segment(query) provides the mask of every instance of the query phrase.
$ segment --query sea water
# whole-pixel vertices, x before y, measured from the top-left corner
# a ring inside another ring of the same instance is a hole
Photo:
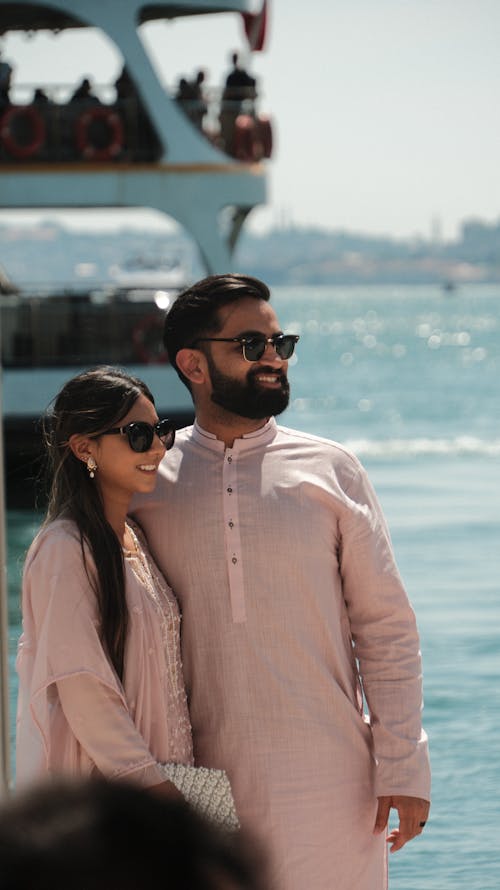
[[[497,890],[500,886],[500,474],[500,286],[470,285],[445,293],[438,287],[326,287],[276,288],[272,299],[284,330],[302,335],[291,365],[292,402],[282,421],[286,425],[333,438],[352,447],[369,470],[388,520],[400,569],[416,612],[421,635],[425,682],[424,724],[429,735],[433,770],[433,804],[427,827],[420,837],[390,858],[391,889],[400,890]],[[40,519],[36,514],[9,511],[8,520],[11,710],[14,715],[16,687],[13,665],[19,628],[19,592],[22,558]]]

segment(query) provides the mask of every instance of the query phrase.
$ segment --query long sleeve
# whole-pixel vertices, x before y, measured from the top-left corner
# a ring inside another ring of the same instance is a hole
[[[180,666],[177,604],[165,586],[150,590],[126,565],[126,591],[129,619],[123,684],[119,679],[102,644],[97,603],[92,583],[93,561],[87,551],[87,574],[77,531],[70,521],[59,520],[42,530],[30,549],[26,562],[23,580],[23,633],[19,642],[17,663],[19,686],[16,755],[18,784],[23,784],[45,773],[90,775],[97,769],[109,777],[129,776],[141,785],[153,785],[165,780],[155,764],[169,761],[192,762],[190,729]]]
[[[348,491],[353,508],[341,529],[341,569],[343,576],[343,587],[354,645],[354,652],[358,661],[363,688],[369,711],[377,763],[376,790],[377,795],[403,794],[430,798],[430,772],[428,763],[427,738],[421,726],[422,694],[422,672],[418,633],[414,614],[404,589],[395,563],[388,531],[376,495],[364,471],[361,467]]]
[[[56,684],[67,677],[92,676],[96,684],[100,684],[120,698],[125,708],[126,702],[122,687],[103,649],[100,637],[96,597],[84,565],[77,531],[72,523],[58,522],[42,530],[30,548],[24,568],[22,609],[23,632],[19,642],[17,663],[19,685],[16,755],[18,785],[47,772],[78,773],[89,774],[93,768],[92,762],[80,748],[65,720],[57,694]],[[89,558],[88,567],[90,574],[94,566]]]
[[[163,782],[164,778],[142,737],[135,726],[129,712],[124,706],[122,699],[112,690],[104,686],[89,675],[81,674],[57,681],[57,690],[64,715],[74,735],[88,756],[103,775],[115,779],[127,778],[145,787],[152,786]]]

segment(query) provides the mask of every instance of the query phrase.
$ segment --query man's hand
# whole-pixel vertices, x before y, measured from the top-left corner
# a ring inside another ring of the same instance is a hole
[[[398,851],[409,841],[417,835],[421,834],[429,813],[430,805],[428,801],[414,797],[393,795],[378,798],[378,808],[374,831],[377,834],[383,832],[387,826],[391,808],[398,810],[399,820],[399,827],[392,830],[386,839],[390,846],[390,853]]]

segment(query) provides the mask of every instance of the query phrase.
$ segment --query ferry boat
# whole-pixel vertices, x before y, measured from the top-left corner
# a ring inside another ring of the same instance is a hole
[[[268,159],[272,150],[271,123],[258,113],[255,86],[249,85],[200,98],[199,94],[172,95],[163,88],[137,31],[146,22],[197,16],[201,27],[207,14],[232,13],[241,19],[242,34],[250,50],[263,49],[268,5],[266,0],[183,0],[149,3],[139,0],[52,0],[48,2],[0,0],[0,32],[78,29],[97,28],[111,40],[122,57],[123,69],[115,83],[98,92],[85,80],[63,101],[54,87],[47,88],[40,71],[40,84],[31,89],[9,85],[4,62],[0,85],[0,207],[12,209],[150,207],[172,217],[193,239],[207,274],[232,269],[231,256],[245,220],[252,209],[266,200]],[[164,269],[163,276],[146,282],[146,270],[131,284],[120,271],[107,286],[77,290],[41,290],[24,292],[0,283],[4,437],[7,460],[7,500],[12,504],[33,503],[32,484],[40,445],[36,422],[65,381],[82,367],[103,363],[120,365],[146,380],[156,396],[159,414],[171,416],[179,426],[193,416],[189,395],[169,366],[160,341],[164,312],[178,289],[187,284],[178,268]]]

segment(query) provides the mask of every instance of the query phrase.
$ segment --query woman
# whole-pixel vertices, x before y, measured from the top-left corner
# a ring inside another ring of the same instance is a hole
[[[154,488],[159,462],[174,442],[174,428],[168,419],[159,421],[152,394],[143,382],[115,368],[102,367],[81,373],[66,384],[55,400],[46,439],[52,479],[47,518],[28,552],[24,570],[22,602],[23,628],[18,654],[19,691],[17,741],[17,784],[50,774],[93,775],[127,779],[170,796],[180,796],[175,786],[165,778],[160,763],[192,764],[192,740],[181,666],[179,637],[180,617],[176,600],[152,560],[141,531],[126,517],[131,497],[136,492],[149,492]]]

